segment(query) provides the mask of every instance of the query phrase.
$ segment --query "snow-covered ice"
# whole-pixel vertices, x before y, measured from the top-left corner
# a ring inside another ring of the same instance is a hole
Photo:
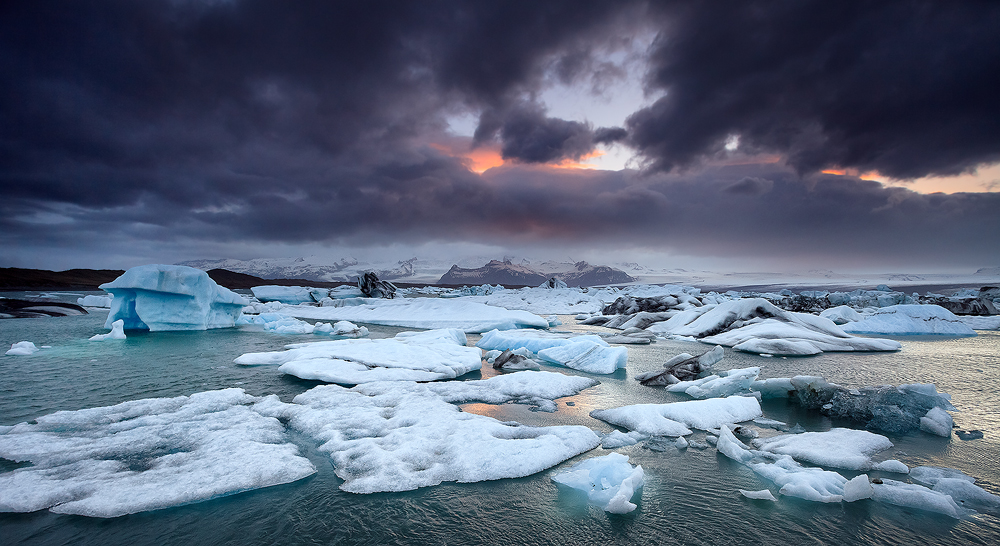
[[[925,416],[920,418],[920,429],[929,433],[944,437],[950,437],[954,423],[952,416],[939,407],[934,407],[929,410]]]
[[[501,404],[512,401],[535,405],[545,411],[555,411],[554,399],[577,394],[587,388],[596,385],[598,381],[588,378],[543,371],[521,371],[515,373],[500,375],[483,380],[461,381],[451,381],[427,384],[420,387],[437,395],[443,400],[453,403],[480,402],[491,404]],[[363,388],[357,390],[364,392]]]
[[[847,481],[844,485],[843,502],[855,502],[859,500],[867,499],[872,497],[874,490],[867,474],[861,474],[852,479]]]
[[[286,286],[264,285],[252,287],[251,291],[256,298],[262,302],[277,301],[286,304],[295,305],[303,303],[314,303],[319,301],[323,298],[329,296],[329,290],[298,286]]]
[[[618,430],[614,430],[601,437],[601,446],[606,449],[613,449],[633,445],[650,437],[649,435],[640,433],[635,431],[631,431],[627,433]]]
[[[418,332],[402,332],[391,339],[352,339],[288,345],[286,351],[247,353],[234,360],[238,365],[280,365],[280,371],[300,378],[346,384],[357,384],[375,381],[393,380],[398,381],[429,381],[455,378],[482,367],[482,350],[466,346],[466,336],[462,331],[453,329]]]
[[[600,440],[594,432],[583,426],[530,427],[500,422],[492,418],[462,411],[433,392],[429,385],[406,382],[367,383],[351,389],[333,385],[319,386],[295,397],[292,404],[282,403],[273,395],[260,405],[263,414],[286,419],[290,426],[321,443],[319,450],[330,454],[337,475],[345,480],[340,489],[356,493],[412,490],[449,481],[472,482],[529,476],[598,446]]]
[[[494,290],[487,295],[463,297],[463,300],[482,303],[511,310],[521,310],[540,315],[558,314],[563,315],[574,315],[582,313],[599,313],[605,304],[605,300],[613,300],[612,292],[608,290],[569,288],[539,288],[505,289]]]
[[[845,324],[841,327],[845,332],[867,334],[892,335],[941,335],[976,336],[976,332],[951,312],[937,305],[904,304],[884,307],[858,321]]]
[[[20,341],[12,344],[10,349],[5,352],[5,355],[16,356],[28,356],[38,351],[39,349],[33,342],[27,341]]]
[[[970,509],[1000,517],[1000,497],[992,494],[975,485],[976,479],[956,469],[927,466],[914,467],[910,472],[910,478],[917,483],[931,488],[935,491],[949,495],[963,508]]]
[[[298,318],[333,321],[347,320],[354,322],[423,329],[457,328],[468,333],[482,333],[493,329],[506,330],[524,328],[547,329],[549,325],[547,319],[525,311],[505,309],[471,301],[467,298],[448,299],[430,298],[366,299],[356,305],[323,307],[303,306],[284,306],[279,309],[281,313]]]
[[[872,456],[893,447],[892,442],[884,436],[866,431],[843,428],[835,428],[822,432],[807,432],[799,434],[787,434],[754,441],[754,446],[761,450],[783,455],[788,455],[801,462],[806,462],[818,465],[862,471],[872,469],[875,464],[872,460]]]
[[[595,374],[610,374],[621,368],[626,368],[628,356],[626,347],[611,347],[589,340],[580,340],[568,344],[549,348],[538,351],[538,356],[548,362]]]
[[[637,506],[630,500],[645,481],[642,466],[632,466],[627,455],[612,453],[604,456],[591,458],[576,464],[568,469],[557,472],[552,476],[552,480],[560,484],[582,491],[587,494],[589,501],[610,513],[621,514],[632,512]]]
[[[256,413],[254,403],[260,400],[239,389],[225,389],[172,398],[157,398],[132,401],[112,406],[74,411],[62,411],[37,418],[35,424],[22,423],[11,427],[0,427],[0,457],[15,461],[30,461],[34,465],[0,474],[0,511],[29,512],[49,507],[53,512],[101,517],[110,517],[197,502],[235,493],[295,481],[317,471],[289,440],[279,420]]]
[[[846,333],[830,320],[809,314],[784,311],[762,298],[751,298],[724,302],[717,305],[707,305],[680,312],[668,320],[651,325],[647,330],[656,333],[694,337],[703,342],[726,346],[742,351],[775,355],[812,355],[827,351],[891,351],[900,349],[901,345],[897,341],[855,337]]]
[[[827,309],[821,312],[819,316],[830,320],[839,325],[843,325],[852,322],[862,320],[863,316],[856,310],[846,305],[842,305]]]
[[[757,379],[760,371],[759,367],[748,368],[723,371],[707,377],[690,381],[683,381],[669,386],[666,390],[673,392],[683,392],[696,399],[725,397],[740,393],[749,392],[751,384]]]
[[[872,499],[890,504],[943,514],[957,519],[972,513],[971,510],[960,507],[951,496],[917,484],[911,484],[889,479],[882,479],[880,483],[873,483]]]
[[[762,500],[777,501],[769,489],[766,489],[754,491],[740,489],[739,491],[741,495],[747,498],[758,500]]]
[[[645,434],[668,436],[686,436],[692,432],[688,427],[703,430],[717,429],[722,425],[752,420],[762,415],[761,407],[757,399],[752,397],[728,397],[660,404],[641,404],[591,411],[591,416],[614,425]]]
[[[115,320],[124,320],[124,330],[145,330],[156,331],[179,330],[198,330],[232,327],[247,303],[243,297],[216,284],[204,271],[184,266],[160,265],[146,265],[132,268],[110,283],[104,284],[100,287],[114,296],[105,327],[110,329]]]
[[[605,346],[609,345],[598,335],[578,335],[567,333],[561,333],[537,330],[492,330],[483,334],[481,339],[475,345],[486,350],[514,350],[523,348],[535,353],[545,349],[567,345],[582,341],[588,341]]]
[[[88,295],[77,299],[77,304],[83,307],[104,308],[110,308],[113,300],[113,295]]]
[[[111,326],[111,332],[104,334],[97,334],[88,339],[91,341],[104,341],[108,339],[114,339],[119,340],[126,339],[126,336],[124,332],[124,320],[119,319],[113,322]]]

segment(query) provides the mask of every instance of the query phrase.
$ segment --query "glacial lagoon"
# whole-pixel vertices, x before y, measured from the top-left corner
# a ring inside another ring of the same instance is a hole
[[[738,491],[778,488],[713,449],[682,449],[654,440],[612,450],[597,448],[530,477],[464,484],[448,483],[401,493],[352,494],[342,491],[329,457],[312,440],[292,431],[289,436],[318,471],[302,480],[186,505],[110,518],[94,518],[41,511],[0,514],[3,544],[493,544],[765,544],[992,544],[1000,541],[1000,519],[983,513],[959,519],[872,501],[822,504],[779,495],[778,502],[746,499]],[[317,337],[274,334],[254,325],[208,331],[131,333],[126,341],[88,342],[88,338],[104,331],[105,312],[97,310],[86,316],[0,320],[0,344],[29,340],[45,348],[27,357],[0,357],[0,425],[14,425],[58,411],[108,406],[142,398],[179,396],[236,386],[255,396],[275,394],[283,403],[321,383],[297,379],[270,366],[236,366],[232,360],[246,352],[280,351],[286,344],[313,341]],[[765,357],[729,350],[717,369],[761,367],[761,378],[818,375],[847,387],[930,382],[953,397],[955,425],[964,430],[982,430],[984,438],[967,441],[915,432],[902,435],[886,434],[895,446],[880,456],[899,460],[911,467],[926,465],[956,468],[976,478],[976,484],[995,495],[1000,491],[1000,331],[979,331],[977,337],[897,336],[903,350],[889,353],[830,353],[798,358]],[[676,353],[702,353],[709,346],[692,341],[660,340],[652,345],[628,345],[628,367],[609,375],[593,375],[566,368],[543,365],[543,370],[595,378],[601,383],[557,402],[557,412],[539,412],[524,404],[462,404],[462,410],[531,426],[582,425],[604,434],[614,428],[589,416],[590,411],[630,404],[681,401],[689,397],[638,384],[632,376],[656,369]],[[616,516],[588,503],[585,496],[552,482],[552,474],[581,461],[613,452],[623,453],[645,470],[645,481],[634,512]],[[849,425],[781,400],[763,400],[764,417],[818,431]],[[582,333],[606,331],[599,326],[579,326],[568,314],[555,329]],[[391,337],[405,328],[368,325],[373,339]],[[458,380],[489,378],[498,372],[487,366]],[[872,472],[869,476],[906,480],[898,474]],[[0,460],[0,473],[22,465]],[[839,470],[848,479],[858,473]],[[698,430],[689,439],[704,439]],[[762,437],[776,432],[761,428]],[[480,338],[469,334],[470,346]]]

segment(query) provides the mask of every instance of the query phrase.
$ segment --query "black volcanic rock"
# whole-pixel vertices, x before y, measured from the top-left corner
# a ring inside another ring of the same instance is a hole
[[[565,282],[571,287],[578,287],[602,285],[628,283],[636,280],[622,270],[607,266],[593,266],[584,261],[580,261],[575,264],[575,270],[553,274]]]
[[[461,268],[455,265],[441,277],[437,284],[470,285],[495,284],[508,285],[537,286],[546,281],[548,277],[527,267],[513,264],[509,261],[492,260],[482,267],[473,269]]]

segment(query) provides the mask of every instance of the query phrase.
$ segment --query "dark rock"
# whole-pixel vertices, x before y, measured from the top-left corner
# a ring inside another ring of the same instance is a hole
[[[960,430],[956,431],[956,435],[962,440],[966,441],[978,439],[982,439],[984,437],[984,433],[980,430],[974,430],[966,431]]]

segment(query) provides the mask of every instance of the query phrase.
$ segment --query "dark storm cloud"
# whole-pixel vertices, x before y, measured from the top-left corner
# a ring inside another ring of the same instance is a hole
[[[730,135],[739,135],[742,150],[782,154],[801,172],[812,172],[829,167],[854,168],[900,178],[957,174],[981,164],[1000,161],[1000,48],[1000,4],[993,2],[946,2],[912,1],[881,2],[816,0],[792,2],[711,2],[668,4],[660,13],[665,26],[653,48],[648,85],[667,94],[629,119],[630,142],[650,160],[654,169],[671,169],[720,152]]]
[[[957,171],[997,153],[994,45],[984,40],[995,10],[978,5],[868,4],[736,4],[726,9],[684,2],[678,9],[575,0],[562,2],[39,2],[5,3],[0,14],[0,258],[9,262],[25,254],[85,248],[111,253],[126,247],[199,245],[309,243],[389,244],[437,240],[525,244],[639,244],[709,254],[788,256],[823,251],[840,256],[941,256],[978,265],[986,249],[962,241],[999,235],[994,195],[924,196],[846,177],[806,179],[777,166],[716,168],[681,175],[558,171],[536,164],[583,157],[598,144],[624,143],[636,147],[663,169],[716,153],[731,134],[740,134],[741,150],[785,154],[802,173],[833,163],[895,174]],[[650,90],[667,89],[666,97],[631,117],[627,127],[594,128],[586,123],[549,116],[536,97],[552,81],[601,87],[622,73],[597,53],[650,25],[664,31],[653,50]],[[445,141],[448,114],[480,114],[474,143],[495,145],[518,164],[473,174],[465,162],[434,146]],[[918,54],[897,62],[895,52]]]

